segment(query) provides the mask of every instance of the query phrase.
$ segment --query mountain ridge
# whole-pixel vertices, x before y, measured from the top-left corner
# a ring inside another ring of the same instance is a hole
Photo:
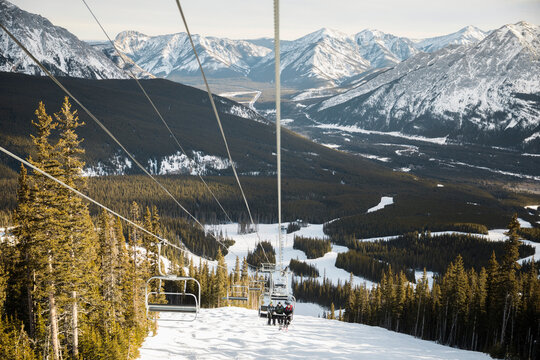
[[[5,0],[0,0],[0,22],[10,30],[18,39],[25,46],[42,62],[45,67],[55,75],[95,79],[118,78],[128,78],[125,74],[115,66],[108,57],[88,44],[80,40],[66,29],[54,25],[44,17],[24,11]],[[0,71],[6,71],[30,74],[43,74],[42,70],[12,41],[4,31],[0,31]]]

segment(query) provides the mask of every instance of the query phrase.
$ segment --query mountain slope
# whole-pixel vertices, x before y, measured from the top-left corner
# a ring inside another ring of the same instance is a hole
[[[61,81],[73,94],[81,99],[84,103],[138,159],[142,163],[159,173],[163,162],[178,162],[174,157],[179,150],[152,108],[134,81],[130,80],[93,80],[66,78]],[[223,159],[227,157],[215,119],[205,92],[169,81],[160,79],[140,81],[188,153],[204,151],[198,155],[211,154]],[[64,95],[49,78],[7,73],[0,73],[0,80],[2,84],[0,88],[0,131],[3,144],[11,142],[21,147],[16,150],[27,154],[28,135],[33,131],[30,120],[39,101],[43,101],[50,112],[57,111]],[[84,113],[80,112],[80,117],[88,124],[81,129],[81,136],[85,139],[84,146],[87,150],[86,160],[90,166],[101,166],[104,170],[96,174],[116,173],[118,163],[125,163],[126,156],[102,130]],[[248,138],[246,134],[253,130],[250,140],[241,140],[245,143],[267,143],[260,139],[262,129],[270,128],[266,121],[252,110],[227,99],[216,97],[216,104],[221,114],[222,120],[229,130],[239,128],[243,129],[240,136]],[[236,133],[226,133],[232,138],[236,138]],[[270,162],[272,150],[268,150],[268,161]],[[238,155],[240,164],[245,164]],[[134,168],[123,171],[134,172]]]
[[[6,0],[0,0],[0,22],[6,26],[33,54],[39,60],[55,75],[95,79],[126,78],[123,72],[116,67],[106,56],[86,43],[80,40],[64,28],[55,26],[41,16],[29,13],[20,9]],[[30,74],[42,74],[42,72],[24,52],[12,41],[4,31],[0,31],[0,71],[9,71]]]
[[[540,27],[522,22],[512,25],[506,25],[495,31],[474,46],[450,46],[433,53],[421,53],[380,74],[349,91],[326,100],[315,107],[311,114],[315,120],[325,123],[338,123],[342,125],[354,125],[364,129],[387,131],[396,131],[433,137],[447,136],[451,139],[462,141],[482,142],[494,145],[509,146],[521,146],[532,149],[538,149],[540,145],[540,83],[538,75],[540,71]]]

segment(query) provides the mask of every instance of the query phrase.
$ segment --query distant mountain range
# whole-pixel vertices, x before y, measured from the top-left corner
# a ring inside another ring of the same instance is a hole
[[[449,35],[423,39],[411,39],[368,29],[352,35],[324,28],[295,40],[282,42],[281,73],[283,85],[298,91],[287,99],[299,104],[311,126],[328,125],[355,127],[362,130],[397,131],[412,135],[446,137],[450,140],[519,148],[535,152],[540,151],[540,32],[537,25],[521,22],[488,32],[469,26]],[[56,75],[95,79],[121,79],[127,77],[119,68],[128,68],[137,76],[143,78],[162,77],[178,81],[188,77],[198,77],[198,66],[185,33],[155,36],[148,36],[135,31],[125,31],[116,36],[115,45],[137,64],[125,63],[108,43],[89,45],[62,28],[55,26],[41,16],[28,13],[4,0],[0,0],[0,20]],[[273,82],[274,73],[273,39],[235,40],[194,35],[194,41],[207,75],[211,79],[227,83],[230,78],[255,84]],[[0,71],[42,74],[28,58],[4,33],[0,31]],[[294,119],[295,114],[288,114],[285,107],[284,115]]]
[[[400,37],[374,30],[366,30],[351,36],[335,30],[324,28],[292,41],[284,41],[281,45],[281,71],[283,83],[300,89],[304,88],[338,86],[351,78],[370,69],[393,66],[420,52],[432,52],[450,45],[470,45],[482,40],[488,33],[469,25],[460,31],[445,36],[416,40]],[[244,77],[251,80],[269,82],[273,80],[274,74],[273,39],[235,40],[194,35],[194,41],[206,71],[210,77]],[[175,79],[184,76],[197,75],[198,68],[186,33],[152,36],[148,36],[135,31],[126,31],[117,35],[115,42],[119,48],[145,70],[157,76]],[[101,48],[110,54],[106,49],[111,46],[106,44]]]

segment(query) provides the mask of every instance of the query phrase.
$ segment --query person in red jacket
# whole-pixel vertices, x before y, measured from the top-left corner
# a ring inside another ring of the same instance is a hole
[[[284,309],[285,320],[284,323],[287,328],[290,323],[292,319],[293,309],[293,308],[292,304],[288,303],[286,303],[286,307]]]

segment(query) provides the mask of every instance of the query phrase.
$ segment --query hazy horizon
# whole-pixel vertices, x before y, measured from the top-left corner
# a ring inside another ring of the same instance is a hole
[[[477,27],[484,31],[494,30],[506,24],[524,21],[535,24],[540,24],[540,0],[481,0],[473,1],[457,0],[450,4],[419,0],[407,2],[387,0],[360,2],[349,0],[331,3],[323,0],[293,0],[281,3],[281,37],[285,40],[293,40],[323,28],[333,29],[351,35],[366,29],[374,29],[391,34],[415,39],[439,36],[455,32],[469,25]],[[205,36],[224,37],[232,39],[256,39],[273,37],[273,1],[248,2],[240,0],[230,0],[224,8],[223,2],[209,1],[183,1],[182,5],[192,33]],[[145,0],[118,0],[114,2],[99,0],[86,0],[112,38],[122,31],[133,30],[152,36],[185,32],[175,1],[161,1],[150,8]],[[49,0],[43,3],[32,0],[10,0],[14,4],[26,11],[44,16],[55,25],[64,27],[81,39],[87,41],[104,41],[105,37],[84,5],[82,1]]]

